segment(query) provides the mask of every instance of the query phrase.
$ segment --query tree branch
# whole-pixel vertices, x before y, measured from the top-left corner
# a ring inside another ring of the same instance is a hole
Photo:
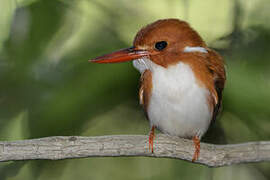
[[[191,140],[183,139],[176,137],[172,137],[165,135],[157,135],[154,142],[154,154],[150,153],[148,143],[148,137],[143,135],[118,135],[116,136],[82,137],[77,136],[51,137],[36,139],[15,141],[11,142],[0,142],[0,161],[30,160],[43,159],[55,160],[73,158],[96,157],[107,157],[130,156],[135,156],[156,157],[182,159],[182,160],[191,161],[194,151],[193,143]],[[270,142],[250,142],[250,143],[227,145],[217,145],[201,143],[201,151],[198,161],[196,162],[210,167],[216,167],[242,163],[268,161],[270,161]]]

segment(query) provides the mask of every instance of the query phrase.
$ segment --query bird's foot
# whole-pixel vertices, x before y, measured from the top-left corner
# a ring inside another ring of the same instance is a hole
[[[149,134],[149,149],[153,154],[153,145],[155,136],[154,132],[155,128],[155,126],[152,126],[151,130]]]
[[[192,162],[194,162],[199,158],[200,150],[200,140],[198,136],[194,136],[192,139],[194,143],[195,149],[194,156],[193,154]]]

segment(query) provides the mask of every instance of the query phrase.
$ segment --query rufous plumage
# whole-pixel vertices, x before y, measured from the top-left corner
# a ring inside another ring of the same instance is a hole
[[[149,138],[149,146],[153,153],[154,133],[156,127],[162,132],[167,134],[184,138],[193,139],[195,146],[195,151],[192,161],[198,160],[200,149],[200,139],[206,132],[211,122],[215,121],[221,105],[223,91],[226,78],[224,64],[221,56],[216,52],[208,47],[196,31],[191,28],[188,23],[177,19],[163,19],[148,25],[140,30],[135,37],[133,47],[114,52],[91,60],[91,62],[102,63],[108,63],[121,62],[133,60],[133,66],[141,72],[141,86],[139,92],[139,98],[150,124],[151,128]]]

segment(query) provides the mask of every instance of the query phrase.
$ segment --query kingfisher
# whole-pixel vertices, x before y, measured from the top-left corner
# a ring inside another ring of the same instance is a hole
[[[226,78],[224,62],[221,56],[215,51],[209,48],[200,36],[187,22],[177,19],[162,19],[154,22],[142,28],[136,35],[133,42],[133,46],[128,48],[119,50],[96,58],[88,61],[96,63],[113,63],[129,61],[133,61],[133,65],[141,74],[141,85],[139,91],[139,99],[141,104],[150,123],[149,144],[150,151],[154,153],[153,149],[155,134],[155,127],[163,133],[170,135],[193,140],[195,150],[193,155],[192,162],[198,160],[200,151],[200,141],[202,137],[206,132],[210,124],[214,122],[220,110],[222,101],[222,94]]]

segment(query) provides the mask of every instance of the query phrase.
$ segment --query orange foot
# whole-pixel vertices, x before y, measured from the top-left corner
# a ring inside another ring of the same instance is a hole
[[[152,126],[149,136],[149,149],[153,154],[153,146],[155,135],[154,134],[155,126]]]
[[[194,136],[192,139],[194,143],[195,149],[194,156],[193,154],[192,162],[196,161],[199,157],[200,151],[200,140],[198,136]]]

